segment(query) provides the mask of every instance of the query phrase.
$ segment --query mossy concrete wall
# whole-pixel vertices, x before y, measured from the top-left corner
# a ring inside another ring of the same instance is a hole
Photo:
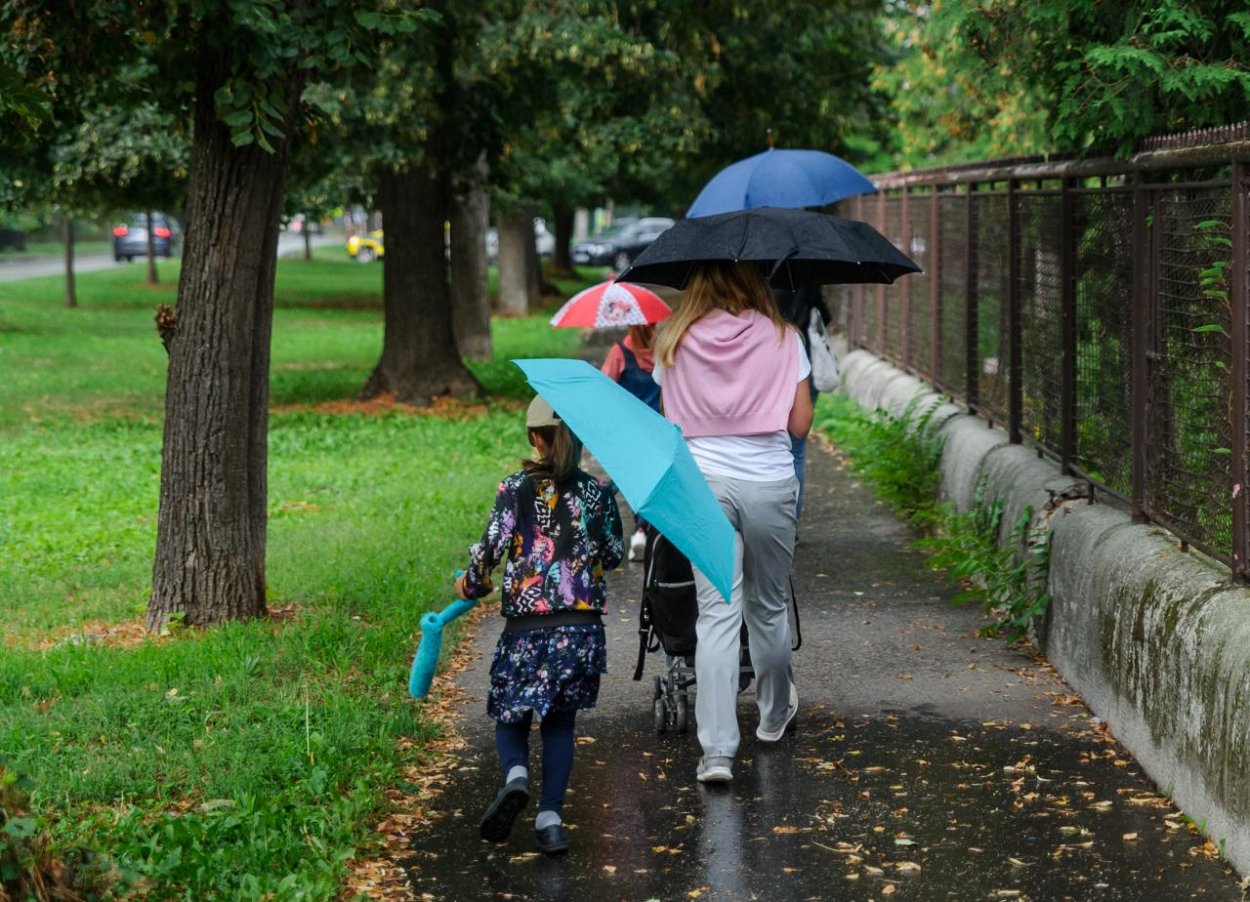
[[[1223,848],[1229,861],[1243,874],[1250,873],[1250,590],[1232,585],[1227,568],[1184,552],[1168,533],[1153,526],[1133,524],[1127,513],[1106,503],[1089,503],[1085,487],[1024,447],[1011,445],[1004,433],[946,403],[935,416],[946,439],[941,465],[943,497],[965,510],[983,500],[1001,499],[1004,504],[1004,537],[1023,516],[1051,532],[1050,608],[1038,632],[1048,659],[1132,753],[1157,784]],[[928,386],[864,351],[854,351],[843,360],[843,389],[863,407],[920,412],[941,401]]]

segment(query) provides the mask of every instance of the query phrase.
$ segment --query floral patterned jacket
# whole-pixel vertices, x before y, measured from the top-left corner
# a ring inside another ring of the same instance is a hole
[[[578,470],[562,494],[551,480],[534,480],[521,471],[508,476],[500,485],[483,538],[470,549],[470,563],[466,569],[464,587],[468,598],[481,598],[494,590],[488,576],[506,558],[502,586],[502,612],[506,617],[574,610],[606,611],[606,588],[602,573],[619,565],[624,553],[620,513],[610,487]]]

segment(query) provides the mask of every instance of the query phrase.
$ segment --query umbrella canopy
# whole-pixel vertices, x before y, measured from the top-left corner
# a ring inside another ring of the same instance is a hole
[[[601,464],[632,507],[690,559],[728,601],[734,574],[734,531],[687,448],[679,428],[587,362],[569,359],[533,359],[513,361],[524,373],[531,386],[543,397]]]
[[[557,327],[574,327],[607,328],[657,323],[672,313],[667,304],[653,292],[639,285],[609,280],[583,290],[566,302],[549,321],[551,325]]]
[[[723,169],[706,184],[687,212],[687,217],[700,217],[767,206],[789,208],[825,206],[850,196],[876,192],[876,186],[854,167],[835,155],[814,149],[771,149],[734,163]]]
[[[767,207],[759,209],[681,220],[646,249],[618,278],[683,289],[697,264],[711,262],[755,262],[768,267],[772,287],[783,288],[848,283],[891,283],[898,277],[921,269],[869,224],[821,213]]]

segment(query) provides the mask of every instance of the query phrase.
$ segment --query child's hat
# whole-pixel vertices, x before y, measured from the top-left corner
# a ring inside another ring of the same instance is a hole
[[[527,411],[526,424],[527,428],[538,428],[559,425],[562,421],[547,401],[540,396],[535,396],[531,402]]]

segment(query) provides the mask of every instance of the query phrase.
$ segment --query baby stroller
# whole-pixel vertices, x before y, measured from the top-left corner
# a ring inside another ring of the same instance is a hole
[[[663,672],[653,677],[652,698],[655,731],[659,735],[669,731],[684,733],[688,730],[690,715],[689,691],[695,685],[694,656],[697,644],[696,631],[698,604],[691,564],[681,552],[651,525],[645,526],[644,576],[639,625],[639,650],[633,679],[641,682],[647,653],[662,651],[665,661]],[[744,622],[740,639],[739,693],[749,687],[753,677],[746,626]],[[801,639],[797,605],[791,580],[790,613],[793,650],[799,650]]]

